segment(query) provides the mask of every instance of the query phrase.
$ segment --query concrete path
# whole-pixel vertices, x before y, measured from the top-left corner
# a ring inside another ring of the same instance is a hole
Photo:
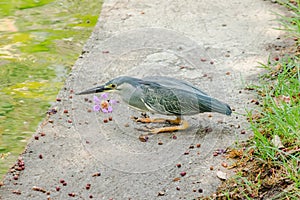
[[[250,136],[245,115],[245,108],[251,108],[252,93],[243,89],[245,85],[254,81],[259,73],[258,62],[266,62],[270,52],[275,45],[284,45],[279,38],[280,32],[273,29],[279,27],[270,11],[281,12],[276,4],[261,0],[212,0],[206,1],[168,0],[164,1],[154,0],[127,1],[105,0],[99,21],[59,96],[51,116],[42,123],[15,167],[8,173],[0,190],[1,199],[98,199],[191,199],[212,194],[222,181],[216,176],[219,170],[229,175],[233,174],[220,164],[229,162],[222,153],[226,147],[235,145]],[[73,94],[105,82],[120,75],[142,77],[150,75],[165,75],[189,81],[214,97],[228,103],[235,111],[231,117],[210,113],[184,118],[190,122],[190,129],[181,132],[161,134],[149,138],[148,142],[140,142],[137,137],[142,133],[136,129],[146,125],[133,123],[129,116],[140,116],[140,112],[130,109],[116,96],[109,97],[121,101],[114,108],[113,114],[107,114],[91,112],[93,105],[93,95],[77,96]],[[102,122],[111,116],[113,121]]]

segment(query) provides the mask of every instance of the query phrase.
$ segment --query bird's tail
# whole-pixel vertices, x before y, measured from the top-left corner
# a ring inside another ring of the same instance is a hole
[[[198,108],[204,112],[215,112],[227,115],[231,115],[232,111],[229,105],[211,97],[202,95],[198,97],[199,104],[200,108]]]
[[[229,105],[220,101],[216,99],[213,99],[212,97],[211,102],[211,112],[216,112],[227,115],[231,115],[232,111]]]

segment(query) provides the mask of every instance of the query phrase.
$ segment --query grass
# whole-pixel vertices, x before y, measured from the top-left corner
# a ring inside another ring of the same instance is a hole
[[[292,51],[274,61],[270,61],[266,64],[261,64],[261,67],[267,70],[266,74],[261,75],[259,84],[250,86],[248,89],[254,90],[259,95],[259,106],[254,110],[248,112],[248,119],[250,123],[250,128],[254,134],[252,138],[241,144],[239,148],[234,148],[230,150],[227,156],[230,159],[234,159],[234,164],[229,167],[235,170],[236,175],[223,182],[216,194],[207,198],[228,199],[300,199],[300,61],[299,53],[300,29],[300,12],[299,1],[291,1],[279,2],[290,10],[291,16],[287,17],[278,15],[280,17],[279,21],[289,37],[295,39],[295,46]]]

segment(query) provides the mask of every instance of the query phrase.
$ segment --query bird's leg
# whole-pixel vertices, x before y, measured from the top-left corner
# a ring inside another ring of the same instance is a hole
[[[146,118],[141,118],[135,119],[136,122],[147,123],[164,123],[168,122],[167,123],[179,125],[181,123],[181,119],[182,118],[178,117],[177,118],[173,120],[171,119],[157,118],[153,119],[148,117]]]
[[[172,123],[175,124],[176,124],[176,126],[172,126],[166,127],[156,128],[150,129],[150,133],[153,134],[157,134],[165,132],[172,132],[180,130],[184,130],[188,128],[189,126],[188,122],[184,120],[181,120],[181,118],[179,123],[178,125],[176,120],[176,123]]]
[[[184,120],[180,120],[182,119],[179,117],[178,117],[174,120],[164,120],[172,124],[175,124],[176,126],[163,127],[159,128],[152,128],[154,129],[149,128],[137,129],[139,130],[146,131],[150,132],[147,134],[143,134],[140,136],[140,140],[142,141],[146,141],[145,139],[147,136],[161,133],[166,132],[172,132],[180,130],[184,130],[188,128],[189,126],[188,122]]]

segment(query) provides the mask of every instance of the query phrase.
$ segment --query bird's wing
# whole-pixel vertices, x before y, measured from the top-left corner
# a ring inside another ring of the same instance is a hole
[[[157,83],[153,83],[152,81],[145,81],[143,80],[140,84],[140,86],[143,91],[141,97],[141,99],[149,110],[154,112],[166,115],[190,115],[200,113],[198,101],[197,96],[193,93],[188,91],[177,89],[166,87]]]
[[[196,93],[209,96],[208,95],[208,94],[202,91],[198,88],[194,86],[190,83],[186,81],[181,80],[170,77],[162,76],[151,76],[143,78],[144,81],[149,81],[154,82],[163,86],[170,88],[178,89]]]

